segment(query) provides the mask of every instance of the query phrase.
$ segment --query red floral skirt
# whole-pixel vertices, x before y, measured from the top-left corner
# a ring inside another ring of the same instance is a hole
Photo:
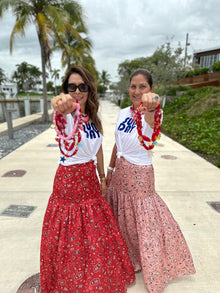
[[[80,293],[92,293],[101,292],[106,293],[119,292],[126,293],[126,286],[134,282],[135,278],[133,267],[128,256],[127,248],[111,210],[105,199],[101,196],[100,185],[96,174],[96,170],[93,161],[85,164],[66,166],[59,165],[54,181],[53,191],[48,204],[45,215],[43,224],[41,244],[41,293],[59,293],[63,292]]]
[[[142,270],[146,286],[149,293],[159,293],[163,291],[165,285],[170,281],[183,275],[195,274],[195,270],[191,254],[184,237],[177,222],[175,220],[165,203],[155,191],[154,182],[154,170],[152,165],[146,166],[134,165],[122,158],[116,160],[116,167],[112,177],[111,183],[108,189],[106,197],[114,213],[123,236],[127,244],[129,255],[134,267],[135,271]]]

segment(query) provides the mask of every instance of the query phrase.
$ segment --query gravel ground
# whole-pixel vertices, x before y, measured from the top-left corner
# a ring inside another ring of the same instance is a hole
[[[19,130],[15,131],[14,132],[14,137],[15,138],[11,139],[8,138],[8,134],[2,135],[0,137],[0,159],[1,159],[16,149],[30,140],[50,127],[51,123],[50,123],[45,124],[37,122],[39,123],[34,123]]]

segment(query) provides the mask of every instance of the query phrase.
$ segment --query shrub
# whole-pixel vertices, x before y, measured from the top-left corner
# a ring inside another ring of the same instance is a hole
[[[186,76],[186,77],[190,77],[199,75],[206,74],[208,73],[210,69],[209,67],[204,67],[206,68],[201,68],[193,70],[194,71],[189,71]]]
[[[214,164],[218,167],[220,167],[220,151],[219,147],[220,135],[219,128],[220,130],[220,123],[219,116],[220,110],[219,97],[220,89],[215,87],[205,87],[198,89],[192,89],[186,92],[178,98],[172,101],[168,101],[163,109],[164,113],[164,117],[162,125],[162,131],[169,136]]]
[[[200,71],[201,73],[199,74],[207,74],[209,72],[210,68],[208,67],[204,67],[206,68],[201,68]]]
[[[195,75],[194,71],[188,71],[187,75],[185,76],[188,77],[193,77]]]
[[[216,62],[215,62],[212,67],[213,72],[218,71],[220,71],[220,61]]]

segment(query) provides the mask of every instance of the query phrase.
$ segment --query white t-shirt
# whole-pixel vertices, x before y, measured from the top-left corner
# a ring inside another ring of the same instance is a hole
[[[152,165],[152,156],[148,156],[148,152],[139,142],[137,129],[136,122],[132,120],[132,114],[129,106],[119,112],[116,127],[115,133],[115,137],[117,149],[117,158],[123,157],[129,162],[133,164],[140,165]],[[151,138],[153,130],[146,122],[142,114],[142,133],[147,137]],[[148,144],[146,141],[145,143],[147,146]]]
[[[87,125],[84,121],[82,125],[83,129],[84,130],[80,130],[81,134],[81,141],[78,146],[79,146],[77,153],[71,157],[68,157],[64,156],[60,151],[60,159],[59,163],[65,166],[67,166],[75,164],[80,164],[85,163],[91,160],[93,160],[95,165],[97,163],[97,159],[96,155],[102,143],[103,136],[102,135],[97,129],[94,124],[90,119]],[[72,115],[68,114],[66,118],[67,123],[65,129],[66,134],[68,135],[72,132],[74,124],[74,119]],[[63,152],[66,153],[67,151],[62,147]],[[70,155],[74,152],[70,150],[69,155]],[[72,141],[68,139],[68,142],[72,143]]]

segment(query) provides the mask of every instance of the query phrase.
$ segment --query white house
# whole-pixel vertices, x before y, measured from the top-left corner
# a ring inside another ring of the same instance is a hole
[[[15,98],[15,97],[17,93],[17,84],[15,83],[3,83],[5,84],[1,84],[0,87],[0,93],[4,93],[5,94],[5,98]]]
[[[211,68],[213,64],[214,63],[220,61],[220,46],[212,48],[202,50],[194,51],[193,55],[193,59],[194,63],[195,63],[199,64],[201,68],[209,67]]]

